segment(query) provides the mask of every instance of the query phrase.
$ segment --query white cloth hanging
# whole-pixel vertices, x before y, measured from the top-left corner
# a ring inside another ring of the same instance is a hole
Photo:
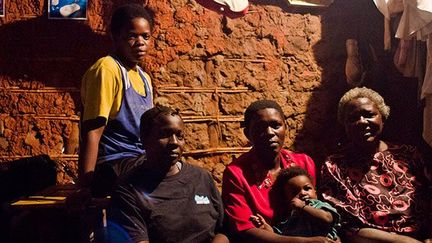
[[[246,9],[248,8],[249,4],[248,0],[214,0],[214,2],[219,3],[219,4],[228,6],[230,11],[235,12],[242,12]]]
[[[395,37],[405,40],[413,38],[420,40],[427,41],[427,59],[425,75],[421,93],[421,98],[425,104],[423,115],[423,138],[432,148],[432,0],[374,0],[377,7],[384,15],[385,19],[389,19],[393,11],[400,8],[400,2],[403,2],[403,12],[396,33]],[[390,42],[385,36],[385,48],[388,47],[386,41]],[[385,32],[389,33],[389,29],[385,29]],[[388,22],[386,22],[386,26],[388,27]]]
[[[407,39],[414,37],[418,40],[423,40],[427,41],[427,57],[425,75],[421,92],[421,98],[424,102],[425,106],[423,112],[423,130],[422,135],[424,140],[432,147],[432,0],[404,0],[404,10],[396,34],[396,38]]]
[[[404,8],[402,16],[395,36],[401,39],[408,39],[413,36],[416,36],[417,40],[426,40],[429,33],[432,33],[432,0],[403,0]]]
[[[403,0],[374,0],[375,5],[376,5],[379,10],[384,16],[384,50],[390,50],[391,48],[391,37],[390,24],[390,20],[391,16],[392,16],[403,11],[404,7]]]
[[[384,16],[386,19],[390,19],[391,16],[397,13],[402,12],[404,7],[403,2],[403,0],[374,0],[375,5],[376,5],[379,10]]]

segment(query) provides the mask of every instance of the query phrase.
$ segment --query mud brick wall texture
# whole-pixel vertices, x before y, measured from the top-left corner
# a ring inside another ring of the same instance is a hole
[[[373,49],[379,61],[374,63],[376,72],[368,85],[380,90],[393,103],[399,106],[391,129],[397,130],[400,137],[416,137],[416,125],[398,117],[398,113],[415,116],[416,98],[416,83],[403,81],[397,74],[383,80],[382,73],[395,73],[382,47],[383,19],[370,0],[337,0],[328,8],[305,8],[289,6],[285,1],[251,0],[250,12],[243,17],[232,19],[205,8],[193,0],[89,1],[87,20],[55,20],[47,18],[47,1],[35,0],[6,0],[5,17],[0,20],[0,161],[7,161],[40,154],[48,154],[58,162],[58,183],[66,183],[72,179],[64,172],[65,166],[74,172],[77,166],[79,112],[81,107],[79,92],[81,78],[85,71],[94,61],[110,52],[111,44],[107,27],[113,9],[120,4],[131,2],[146,4],[155,14],[156,25],[153,42],[153,48],[142,67],[153,76],[155,96],[161,102],[179,109],[186,123],[188,161],[203,167],[212,172],[216,181],[220,182],[224,168],[235,157],[248,150],[249,146],[240,126],[245,108],[253,101],[264,98],[276,100],[283,106],[288,127],[285,147],[310,154],[319,164],[327,153],[332,151],[343,133],[335,121],[337,100],[349,88],[345,81],[344,68],[346,58],[345,39],[354,38]],[[407,100],[403,101],[397,98],[401,91]]]

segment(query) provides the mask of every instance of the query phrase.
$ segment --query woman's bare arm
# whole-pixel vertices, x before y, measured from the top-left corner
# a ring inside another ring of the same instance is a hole
[[[255,242],[260,243],[313,243],[311,242],[318,243],[331,243],[335,241],[325,237],[305,237],[287,236],[279,235],[273,232],[271,232],[261,229],[257,228],[253,228],[242,232],[241,232],[243,239],[249,243]]]
[[[350,237],[350,242],[359,243],[367,243],[371,242],[378,243],[420,243],[420,241],[410,237],[387,232],[381,230],[370,228],[361,228],[354,236]]]

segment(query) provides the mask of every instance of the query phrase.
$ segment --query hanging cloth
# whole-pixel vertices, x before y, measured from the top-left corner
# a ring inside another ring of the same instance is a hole
[[[421,68],[422,57],[424,58],[423,53],[420,53],[421,50],[416,43],[416,40],[421,40],[423,41],[427,39],[428,34],[432,32],[432,0],[403,0],[403,11],[396,33],[396,37],[401,39],[394,58],[395,64],[399,71],[406,77],[418,77],[423,80]]]
[[[402,16],[395,36],[401,39],[408,39],[413,36],[416,36],[417,40],[426,40],[429,33],[432,33],[432,0],[404,0],[404,8]]]
[[[400,39],[393,59],[395,66],[398,70],[405,77],[410,77],[422,79],[423,77],[423,66],[422,61],[424,57],[424,53],[420,53],[425,50],[419,47],[419,42],[413,37],[409,39]]]
[[[424,102],[423,119],[423,133],[422,135],[425,141],[432,147],[432,41],[432,0],[404,0],[404,11],[395,36],[402,39],[406,39],[413,37],[419,40],[427,40],[427,53],[426,70],[421,92],[421,98]]]
[[[403,12],[395,36],[403,40],[415,39],[427,41],[427,53],[426,70],[421,92],[421,98],[424,102],[423,125],[423,138],[432,148],[432,0],[374,0],[375,3],[378,9],[382,12],[386,19],[390,19],[391,12],[389,6],[393,6],[392,9],[399,9],[401,1],[403,4]],[[396,65],[400,64],[405,60],[408,54],[403,52],[408,49],[407,46],[409,46],[407,42],[401,42],[399,52],[395,60]],[[393,5],[397,3],[393,1],[399,1],[398,5]],[[391,32],[387,29],[388,34]]]
[[[432,32],[427,40],[427,56],[426,69],[425,78],[422,87],[421,95],[421,99],[424,100],[424,105],[425,103],[423,114],[423,133],[422,135],[424,140],[432,147]]]
[[[426,70],[421,92],[421,98],[424,102],[423,119],[423,133],[422,135],[425,141],[432,147],[432,0],[404,0],[404,12],[401,19],[401,22],[396,33],[396,37],[401,38],[405,38],[410,36],[414,36],[419,40],[427,40],[427,53]]]
[[[215,0],[213,1],[219,4],[228,6],[229,10],[233,12],[242,12],[246,10],[248,8],[249,4],[248,0]]]
[[[391,16],[392,16],[403,11],[404,7],[403,2],[403,0],[374,0],[375,5],[376,5],[379,10],[384,16],[384,50],[390,50],[391,48],[391,31],[390,20]]]
[[[248,12],[249,6],[249,1],[247,0],[196,0],[197,2],[198,3],[206,8],[222,14],[228,17],[232,18],[236,18],[244,16]]]

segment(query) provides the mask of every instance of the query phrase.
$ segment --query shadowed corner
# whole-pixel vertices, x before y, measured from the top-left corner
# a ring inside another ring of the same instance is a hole
[[[49,186],[56,184],[57,174],[57,167],[56,162],[52,160],[46,154],[7,162],[0,162],[0,233],[2,236],[2,242],[10,242],[10,232],[13,218],[16,223],[19,214],[10,209],[9,202],[16,199],[33,194]]]
[[[0,162],[0,204],[17,198],[30,195],[47,187],[56,184],[56,170],[57,166],[55,161],[51,160],[48,155],[33,156],[35,157],[26,158],[8,162]]]
[[[346,55],[346,40],[351,38],[359,39],[364,43],[372,43],[378,45],[375,49],[379,50],[382,36],[379,32],[379,27],[370,24],[373,23],[381,23],[379,14],[375,10],[373,3],[362,0],[357,1],[351,0],[335,0],[334,3],[327,8],[314,8],[314,13],[320,15],[321,29],[321,37],[319,41],[312,46],[314,56],[318,65],[321,69],[321,82],[320,86],[314,89],[311,96],[308,101],[305,119],[302,129],[299,133],[302,136],[297,136],[294,142],[294,147],[298,150],[303,151],[310,155],[314,160],[319,170],[327,155],[334,153],[344,141],[344,131],[342,126],[336,120],[338,102],[343,93],[349,89],[345,74]],[[374,76],[369,79],[371,80],[378,78]],[[364,50],[363,46],[359,46]]]

